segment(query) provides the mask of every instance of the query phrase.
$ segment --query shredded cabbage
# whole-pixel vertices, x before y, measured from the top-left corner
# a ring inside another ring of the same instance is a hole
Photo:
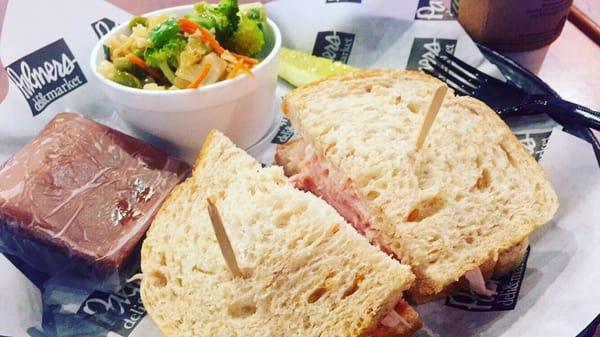
[[[110,50],[111,55],[111,59],[114,59],[125,56],[132,53],[136,50],[143,50],[151,46],[152,43],[149,37],[149,32],[148,28],[142,25],[137,25],[132,29],[132,33],[128,36],[124,34],[119,35],[118,37],[114,37],[108,40],[107,44]]]

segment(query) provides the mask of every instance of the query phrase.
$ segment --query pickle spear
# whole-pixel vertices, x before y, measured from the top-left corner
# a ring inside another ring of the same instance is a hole
[[[359,69],[342,63],[338,61],[333,61],[327,58],[314,56],[307,53],[282,47],[280,54],[280,63],[278,73],[280,77],[296,87],[312,82],[334,76],[340,75],[359,70]]]

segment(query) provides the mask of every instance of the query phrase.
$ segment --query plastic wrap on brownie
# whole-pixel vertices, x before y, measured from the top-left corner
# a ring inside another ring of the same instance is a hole
[[[49,274],[69,273],[86,275],[86,279],[91,280],[95,288],[112,289],[118,286],[122,277],[115,277],[115,273],[126,270],[127,263],[162,202],[172,188],[188,174],[189,166],[185,163],[167,155],[138,140],[78,115],[62,113],[56,116],[33,140],[6,162],[0,170],[0,251],[16,255],[39,270]]]

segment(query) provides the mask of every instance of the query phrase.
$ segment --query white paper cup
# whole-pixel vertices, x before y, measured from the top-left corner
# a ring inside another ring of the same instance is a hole
[[[103,47],[108,39],[119,34],[129,34],[128,23],[124,23],[114,29],[100,40],[93,49],[90,60],[92,69],[103,91],[110,99],[119,115],[137,132],[151,134],[155,144],[160,147],[174,149],[177,155],[189,160],[195,158],[207,133],[214,128],[221,130],[240,147],[245,149],[255,144],[264,136],[271,126],[275,117],[274,104],[279,52],[281,47],[281,35],[277,26],[269,18],[267,22],[273,33],[274,47],[267,57],[252,69],[253,76],[245,75],[201,87],[197,89],[188,89],[161,91],[144,90],[127,87],[106,79],[96,71],[97,66],[105,57]],[[193,5],[168,8],[143,15],[148,16],[164,13],[183,15],[193,11]]]

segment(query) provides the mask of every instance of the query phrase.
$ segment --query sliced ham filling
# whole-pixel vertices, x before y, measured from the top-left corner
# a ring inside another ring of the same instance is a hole
[[[481,270],[478,266],[465,274],[465,278],[467,279],[470,288],[476,293],[480,295],[487,296],[492,296],[498,294],[495,290],[495,284],[486,285],[486,283]]]
[[[371,243],[377,246],[384,252],[393,256],[392,251],[386,247],[375,229],[371,227],[369,211],[366,205],[359,196],[353,184],[352,180],[321,158],[313,148],[302,140],[295,140],[286,151],[285,158],[280,158],[285,164],[287,173],[294,185],[298,188],[312,193],[322,198],[337,210],[337,212],[361,234],[368,238]],[[486,286],[485,280],[479,267],[477,267],[465,274],[471,289],[479,295],[490,296],[497,294],[494,290]],[[393,312],[385,317],[382,323],[387,322],[395,323],[398,316]]]
[[[296,170],[293,171],[290,179],[297,188],[310,192],[320,197],[330,204],[335,210],[361,234],[367,238],[374,245],[378,247],[384,252],[389,255],[394,255],[391,250],[386,247],[377,231],[371,228],[370,217],[368,209],[366,205],[361,199],[358,194],[351,179],[344,176],[340,171],[333,167],[319,156],[313,148],[302,141],[295,141],[294,148],[290,149],[288,160],[295,163]]]
[[[343,174],[334,168],[329,164],[320,158],[311,146],[302,146],[303,154],[298,147],[298,155],[302,155],[299,164],[300,171],[291,177],[291,180],[297,188],[310,192],[322,198],[335,208],[342,217],[347,221],[353,225],[358,232],[364,235],[370,230],[370,225],[368,209],[362,201],[356,191],[350,178],[345,178]]]
[[[372,332],[371,337],[406,336],[421,328],[422,324],[416,312],[407,302],[402,299],[400,299],[392,311],[385,316],[383,318],[376,327],[374,331]]]
[[[298,144],[289,154],[294,158],[286,158],[297,162],[298,172],[293,172],[291,180],[297,188],[310,192],[322,198],[335,208],[342,217],[351,224],[361,234],[370,238],[371,243],[377,246],[384,252],[393,255],[390,250],[385,247],[374,229],[371,228],[370,219],[367,207],[362,201],[356,191],[351,180],[320,158],[311,147],[302,142]],[[371,337],[386,337],[407,334],[420,328],[421,322],[416,311],[409,306],[407,302],[400,298],[392,311],[384,316],[373,332]]]

